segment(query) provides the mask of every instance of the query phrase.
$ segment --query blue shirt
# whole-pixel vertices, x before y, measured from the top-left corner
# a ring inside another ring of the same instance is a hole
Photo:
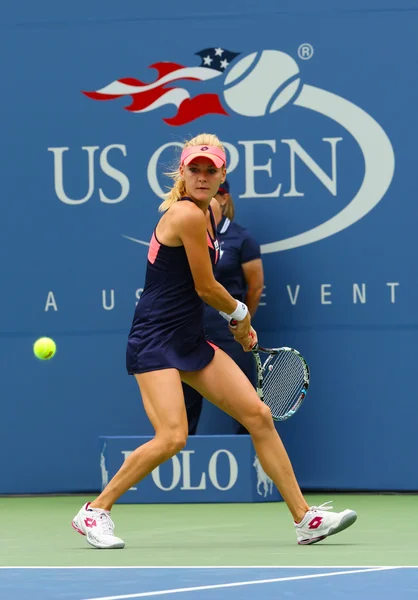
[[[214,274],[217,281],[224,286],[231,295],[238,300],[244,301],[247,290],[247,286],[242,266],[246,263],[261,257],[260,246],[244,228],[224,217],[219,224],[217,230],[217,236],[220,248],[220,257],[214,269]],[[230,342],[236,343],[229,331],[227,322],[221,317],[216,309],[206,305],[204,322],[205,332],[207,338],[220,345]]]

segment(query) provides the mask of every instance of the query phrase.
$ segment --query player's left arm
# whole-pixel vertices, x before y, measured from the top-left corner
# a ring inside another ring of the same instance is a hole
[[[240,263],[247,286],[247,292],[244,301],[247,306],[252,318],[258,307],[264,286],[264,275],[260,246],[256,240],[245,230],[240,250]]]
[[[264,275],[262,262],[261,258],[258,258],[245,263],[241,265],[246,283],[247,283],[247,293],[244,301],[252,317],[253,317],[258,307],[264,286]]]

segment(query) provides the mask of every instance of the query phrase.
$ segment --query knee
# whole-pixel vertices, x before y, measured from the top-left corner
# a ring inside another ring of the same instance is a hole
[[[160,443],[162,453],[167,459],[172,457],[182,450],[185,446],[187,442],[187,431],[184,431],[181,429],[177,430],[170,430],[161,434],[156,436]]]
[[[178,431],[173,434],[169,442],[169,449],[173,456],[174,455],[181,451],[186,446],[187,440],[187,431]]]
[[[248,430],[251,434],[260,432],[264,430],[274,428],[274,425],[271,412],[267,405],[262,402],[259,402],[254,410],[250,416],[249,415],[248,421],[245,425]]]

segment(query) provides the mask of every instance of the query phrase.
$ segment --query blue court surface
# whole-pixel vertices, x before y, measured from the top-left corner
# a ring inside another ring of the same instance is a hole
[[[275,600],[285,598],[310,600],[336,598],[394,600],[418,598],[418,567],[375,567],[231,567],[175,567],[171,568],[161,567],[50,567],[8,567],[0,568],[0,598],[6,600],[14,599],[25,600],[117,600],[175,596],[176,600],[252,600],[257,596],[262,596],[264,600]]]

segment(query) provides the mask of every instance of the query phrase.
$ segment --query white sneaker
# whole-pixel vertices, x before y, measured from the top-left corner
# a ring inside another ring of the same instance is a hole
[[[115,536],[113,532],[114,528],[114,524],[110,516],[110,512],[106,510],[102,509],[89,508],[90,503],[86,503],[74,518],[72,522],[72,527],[81,534],[86,536],[88,543],[97,548],[104,549],[113,549],[124,548],[125,542],[121,539]]]
[[[357,520],[357,515],[355,511],[347,510],[338,513],[334,512],[325,512],[332,510],[333,506],[327,506],[331,502],[327,502],[317,507],[313,505],[307,512],[301,522],[295,525],[298,545],[305,545],[312,544],[322,540],[329,536],[340,532],[352,525]]]

